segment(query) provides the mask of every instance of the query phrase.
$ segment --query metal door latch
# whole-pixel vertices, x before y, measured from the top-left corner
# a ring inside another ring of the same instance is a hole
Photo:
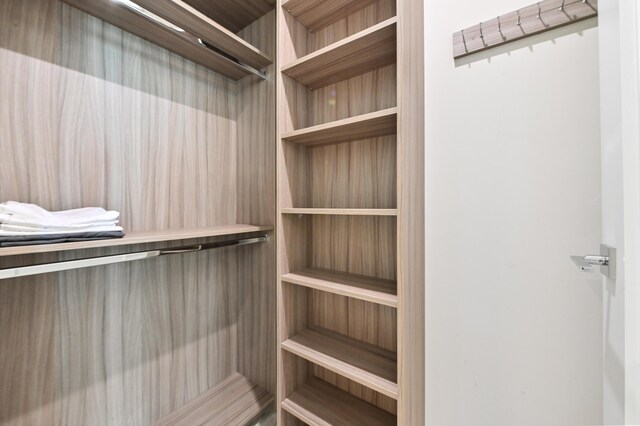
[[[599,266],[602,274],[611,279],[615,279],[616,249],[605,245],[600,245],[600,255],[571,256],[571,260],[576,264],[581,271],[586,272],[592,272],[594,268]]]

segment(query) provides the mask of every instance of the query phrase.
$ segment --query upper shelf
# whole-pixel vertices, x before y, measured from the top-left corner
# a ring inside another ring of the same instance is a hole
[[[256,20],[270,12],[275,8],[276,0],[244,0],[240,1],[236,0],[184,0],[188,3],[228,29],[236,33],[243,29]]]
[[[240,79],[250,74],[258,74],[258,70],[263,68],[274,62],[270,57],[183,1],[178,0],[62,0],[73,6],[100,19],[110,23],[175,53],[235,80]]]
[[[180,229],[131,233],[122,238],[100,240],[81,242],[75,242],[52,244],[34,245],[18,247],[10,247],[0,248],[0,257],[75,250],[151,243],[223,236],[273,230],[272,226],[263,226],[239,224],[227,225],[190,229]]]
[[[395,134],[397,129],[397,107],[384,110],[310,127],[283,134],[281,139],[291,142],[307,145],[318,145],[338,143],[384,136]]]
[[[282,7],[294,17],[310,31],[317,31],[373,3],[378,0],[338,0],[328,1],[306,0],[287,0],[283,2]]]
[[[396,62],[396,31],[397,17],[393,17],[369,28],[312,53],[282,67],[281,71],[285,74],[311,89],[317,89]]]

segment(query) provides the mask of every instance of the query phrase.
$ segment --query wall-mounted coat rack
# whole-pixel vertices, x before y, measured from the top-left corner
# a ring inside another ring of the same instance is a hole
[[[514,41],[596,16],[598,12],[598,0],[544,0],[537,3],[477,24],[457,32],[453,34],[453,55],[456,59]]]

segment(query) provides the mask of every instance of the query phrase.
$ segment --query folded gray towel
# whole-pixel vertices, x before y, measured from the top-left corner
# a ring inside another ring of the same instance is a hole
[[[51,244],[69,242],[76,242],[100,240],[104,239],[121,238],[125,235],[123,231],[115,231],[111,232],[92,232],[80,233],[58,234],[42,235],[20,236],[0,236],[0,247],[10,247],[45,244]]]

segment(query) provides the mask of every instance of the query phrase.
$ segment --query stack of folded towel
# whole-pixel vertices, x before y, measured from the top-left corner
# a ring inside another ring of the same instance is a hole
[[[123,228],[118,225],[119,212],[94,207],[55,212],[48,211],[36,205],[11,201],[0,204],[0,247],[85,241],[113,238],[120,238],[124,236]]]

